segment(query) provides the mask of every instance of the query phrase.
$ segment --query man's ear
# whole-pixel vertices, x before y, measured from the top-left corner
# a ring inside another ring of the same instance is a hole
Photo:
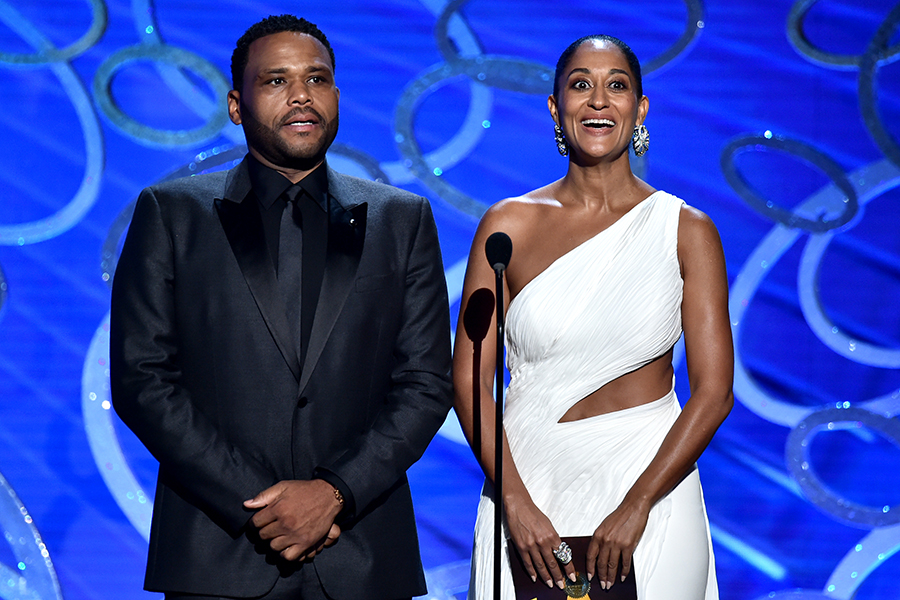
[[[227,106],[230,120],[236,125],[240,125],[242,121],[240,107],[240,93],[236,90],[230,90],[227,95]]]

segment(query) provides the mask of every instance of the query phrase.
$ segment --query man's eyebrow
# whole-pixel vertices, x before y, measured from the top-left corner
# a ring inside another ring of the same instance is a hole
[[[286,67],[274,67],[259,72],[259,77],[275,74],[283,74],[290,70]]]

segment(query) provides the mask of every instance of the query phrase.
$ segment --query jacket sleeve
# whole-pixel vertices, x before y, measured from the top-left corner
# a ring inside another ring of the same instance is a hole
[[[183,386],[179,358],[180,343],[176,320],[175,288],[178,284],[172,234],[153,189],[147,188],[139,198],[117,267],[112,290],[110,336],[110,373],[112,402],[117,413],[160,463],[160,476],[197,505],[232,536],[237,536],[251,515],[241,504],[277,480],[264,466],[230,442],[216,427],[215,423],[193,403],[190,391]]]
[[[447,290],[435,223],[429,204],[421,198],[415,232],[409,252],[405,277],[405,291],[397,337],[393,347],[393,368],[390,374],[391,385],[383,406],[368,429],[344,452],[331,462],[320,466],[319,470],[334,473],[351,492],[357,514],[362,512],[371,502],[402,480],[407,469],[419,459],[445,419],[452,402],[452,387],[450,377],[450,329]],[[345,510],[344,518],[354,517]]]

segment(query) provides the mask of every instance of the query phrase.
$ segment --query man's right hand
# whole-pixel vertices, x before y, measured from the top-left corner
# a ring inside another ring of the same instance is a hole
[[[261,539],[269,541],[270,548],[287,560],[309,560],[325,547],[333,544],[340,535],[340,528],[333,522],[343,507],[336,498],[332,486],[323,480],[316,479],[309,481],[281,481],[261,492],[252,499],[243,502],[246,508],[259,509],[250,522],[258,529]]]

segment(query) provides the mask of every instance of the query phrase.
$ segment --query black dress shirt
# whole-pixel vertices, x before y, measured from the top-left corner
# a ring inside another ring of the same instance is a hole
[[[317,210],[304,211],[302,268],[301,337],[301,367],[308,341],[325,267],[329,220],[328,174],[324,162],[298,183],[304,191],[295,200],[317,207]],[[283,195],[293,184],[280,173],[264,165],[248,153],[248,168],[253,192],[258,202],[268,252],[274,268],[278,272],[278,253],[281,217],[287,203]],[[342,479],[330,471],[317,468],[312,476],[326,481],[342,493],[344,506],[340,516],[344,518],[351,517],[355,512],[355,504],[352,493]],[[309,474],[296,474],[306,478]]]

